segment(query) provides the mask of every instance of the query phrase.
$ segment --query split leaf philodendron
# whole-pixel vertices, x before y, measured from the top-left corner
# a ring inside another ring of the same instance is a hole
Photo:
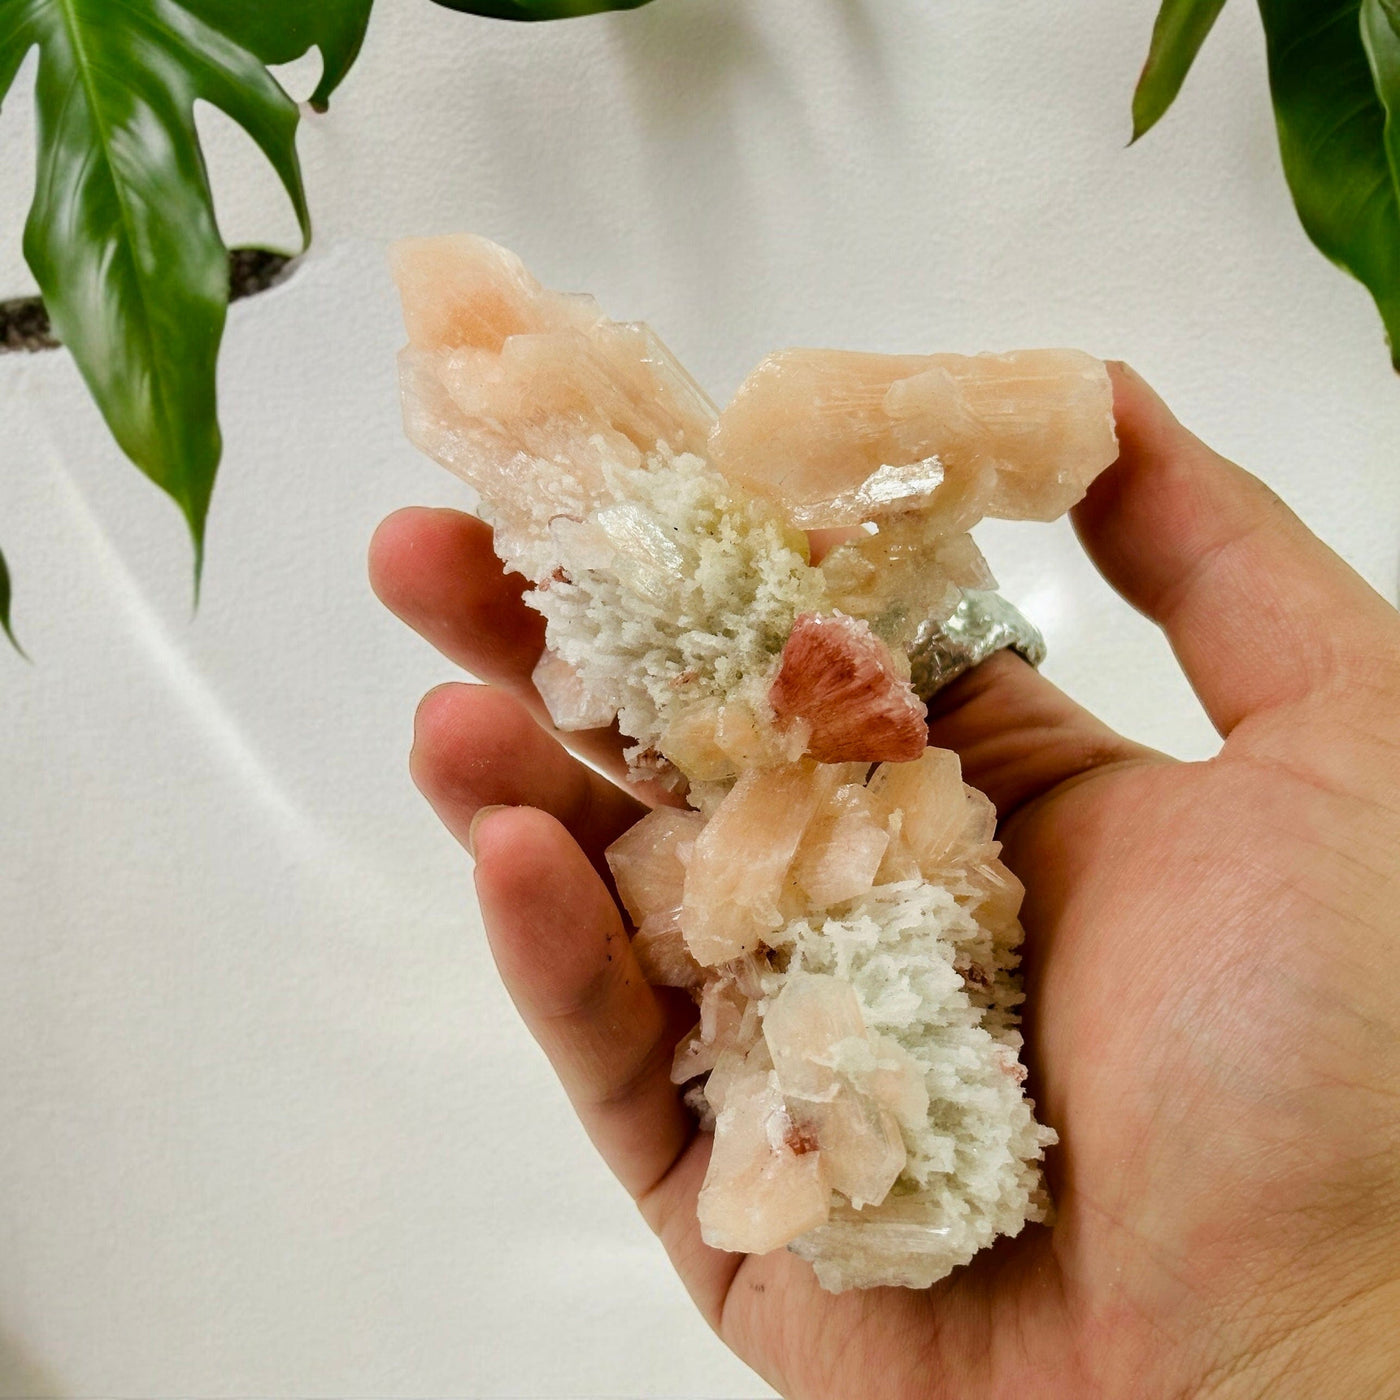
[[[253,53],[265,64],[283,64],[299,58],[314,45],[322,59],[322,76],[309,102],[316,111],[326,111],[330,96],[357,59],[370,17],[372,0],[294,0],[290,3],[269,3],[265,0],[198,0],[194,7],[204,20]]]
[[[297,212],[305,239],[310,231],[295,143],[297,108],[255,56],[175,0],[12,0],[0,41],[0,88],[7,88],[27,50],[37,45],[38,179],[24,237],[25,255],[44,295],[55,332],[71,350],[120,447],[182,508],[195,542],[197,561],[221,446],[215,406],[215,366],[228,301],[227,253],[219,234],[192,109],[199,98],[219,107],[249,134],[277,173]]]
[[[40,286],[54,331],[73,355],[115,439],[130,459],[178,504],[193,535],[197,581],[207,514],[222,448],[216,403],[216,364],[228,303],[228,253],[220,235],[192,107],[201,99],[221,109],[248,133],[274,169],[294,207],[306,246],[311,229],[295,143],[299,109],[267,69],[318,48],[323,70],[310,104],[321,111],[359,54],[373,0],[38,0],[0,0],[0,99],[8,92],[27,53],[37,47],[38,178],[24,237],[25,256]],[[633,6],[639,1],[544,3],[452,5],[513,19],[541,19]]]

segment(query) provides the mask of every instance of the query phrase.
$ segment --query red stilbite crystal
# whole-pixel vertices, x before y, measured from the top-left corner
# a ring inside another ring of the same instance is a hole
[[[892,653],[864,621],[837,614],[822,616],[807,614],[796,619],[768,698],[780,726],[801,718],[809,723],[808,753],[820,763],[914,761],[927,744],[926,707],[913,692],[907,679],[899,675]]]

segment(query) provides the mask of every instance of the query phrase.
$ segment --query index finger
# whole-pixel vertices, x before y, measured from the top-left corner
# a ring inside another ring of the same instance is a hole
[[[531,677],[545,644],[545,620],[522,600],[529,583],[520,575],[507,572],[494,551],[492,529],[476,517],[453,509],[410,507],[393,512],[377,529],[370,546],[369,569],[372,588],[385,605],[447,657],[475,677],[509,692],[522,702],[540,725],[554,733],[554,726]],[[624,741],[615,727],[559,734],[565,745],[619,780],[625,779]]]

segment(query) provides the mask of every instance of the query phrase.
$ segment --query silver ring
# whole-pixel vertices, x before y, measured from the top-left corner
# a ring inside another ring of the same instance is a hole
[[[1033,667],[1039,667],[1046,657],[1046,643],[1041,633],[1018,610],[995,592],[967,590],[949,618],[942,622],[925,622],[916,634],[909,653],[914,691],[925,701],[964,672],[976,666],[1000,649],[1012,649]]]

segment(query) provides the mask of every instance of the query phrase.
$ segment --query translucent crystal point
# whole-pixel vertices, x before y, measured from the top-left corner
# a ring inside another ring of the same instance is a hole
[[[922,869],[935,870],[955,849],[969,818],[969,804],[961,777],[961,765],[956,753],[929,747],[915,763],[882,765],[870,782],[871,796],[888,812],[901,814],[900,836]]]
[[[544,544],[553,517],[580,518],[611,497],[609,471],[639,464],[661,444],[674,453],[703,448],[715,411],[706,396],[646,327],[608,322],[592,298],[545,290],[514,255],[484,239],[460,236],[402,241],[392,252],[410,342],[401,357],[407,431],[416,444],[475,488],[504,557],[534,580],[547,578],[554,564]]]
[[[703,965],[713,965],[759,949],[784,920],[780,905],[789,870],[806,827],[837,777],[834,769],[803,763],[770,770],[750,770],[742,775],[695,840],[686,873],[680,923],[692,955]]]
[[[892,1285],[925,1289],[972,1256],[958,1247],[960,1232],[954,1219],[936,1205],[918,1197],[893,1197],[867,1208],[836,1207],[828,1221],[793,1241],[792,1251],[813,1262],[820,1284],[829,1291],[840,1292],[848,1289]]]
[[[1102,363],[1074,350],[1037,350],[998,355],[891,356],[842,351],[791,350],[768,356],[747,378],[712,432],[709,450],[721,473],[778,504],[792,521],[806,528],[828,528],[925,510],[962,530],[981,514],[1051,520],[1079,499],[1094,476],[1117,457],[1110,384]]]
[[[856,1206],[883,1200],[905,1165],[907,1155],[896,1119],[887,1107],[856,1087],[839,1068],[843,1051],[850,1053],[849,1041],[867,1048],[870,1041],[854,988],[832,975],[791,974],[763,1019],[763,1032],[788,1109],[796,1125],[814,1140],[823,1156],[832,1187]]]
[[[704,982],[700,1003],[700,1019],[696,1027],[678,1046],[673,1060],[672,1081],[681,1084],[712,1069],[721,1055],[730,1052],[746,1054],[760,1034],[760,1021],[756,1005],[735,977],[721,975]]]
[[[892,835],[885,817],[864,785],[848,784],[837,788],[826,800],[807,829],[793,867],[793,877],[812,908],[824,908],[857,897],[872,888]]]
[[[609,726],[615,716],[616,707],[607,696],[601,696],[590,690],[576,668],[546,647],[532,673],[532,681],[546,707],[556,728],[568,732]]]
[[[775,1074],[763,1070],[736,1078],[726,1089],[723,1109],[718,1113],[710,1164],[697,1204],[704,1239],[715,1248],[761,1254],[781,1247],[825,1222],[830,1209],[831,1190],[820,1151],[800,1133],[789,1114]]]
[[[940,518],[914,514],[884,521],[874,535],[862,535],[835,548],[824,559],[820,568],[837,610],[868,622],[877,635],[902,652],[922,628],[937,625],[951,616],[967,589],[990,589],[996,582],[970,534],[947,533]]]
[[[694,844],[704,826],[704,819],[696,812],[665,806],[654,809],[616,840],[607,850],[607,861],[623,904],[638,927],[649,917],[679,910],[682,901],[687,863]]]

